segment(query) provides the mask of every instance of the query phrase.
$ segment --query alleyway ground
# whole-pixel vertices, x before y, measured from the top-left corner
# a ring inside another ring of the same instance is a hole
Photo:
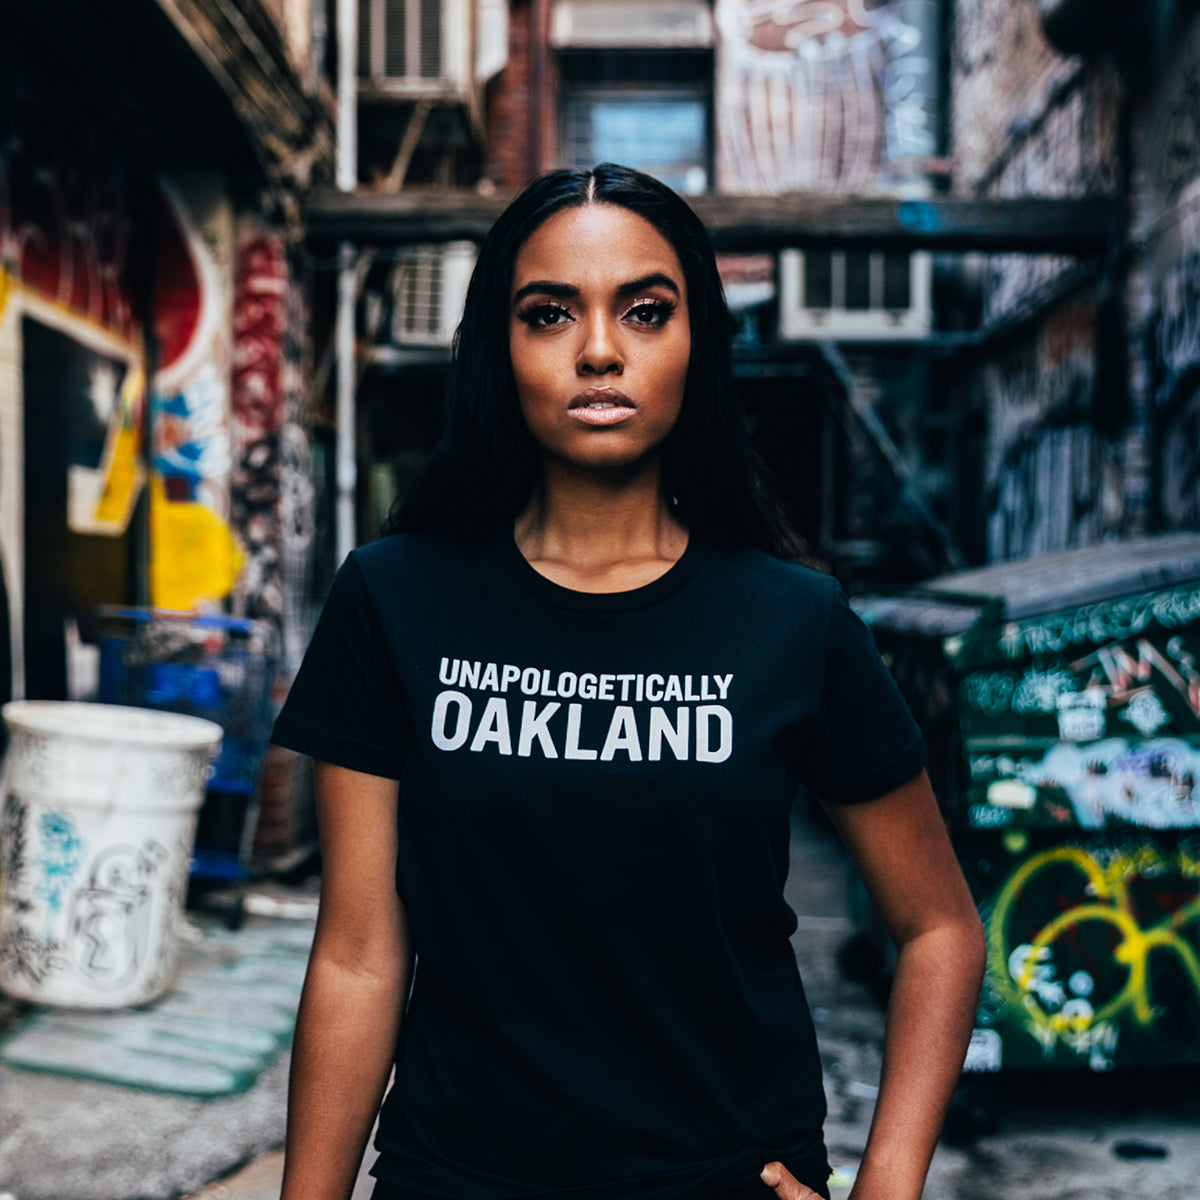
[[[286,1057],[269,1068],[247,1094],[215,1102],[193,1101],[5,1069],[0,1070],[0,1191],[20,1200],[167,1200],[180,1194],[167,1179],[214,1180],[188,1200],[277,1200],[287,1067]],[[1098,1077],[1083,1073],[1052,1077],[1038,1074],[1002,1078],[987,1104],[996,1129],[962,1144],[939,1146],[924,1200],[1198,1200],[1200,1188],[1200,1097],[1196,1077]],[[825,1135],[840,1185],[833,1188],[834,1200],[844,1200],[864,1145],[879,1068],[883,1015],[868,989],[839,975],[834,954],[851,930],[845,908],[845,864],[832,831],[800,813],[795,822],[788,892],[800,922],[794,941],[820,1037],[830,1111]],[[1164,1149],[1165,1157],[1124,1160],[1113,1147],[1131,1140]],[[113,1161],[145,1159],[147,1147],[158,1164],[158,1181],[131,1170],[124,1177]],[[364,1175],[354,1200],[367,1200],[371,1183]],[[57,1180],[48,1191],[49,1175],[30,1167],[31,1157]],[[78,1169],[63,1171],[63,1158],[73,1159]],[[101,1177],[112,1185],[96,1190]]]
[[[981,1104],[997,1128],[962,1145],[941,1144],[936,1154],[924,1200],[1190,1200],[1200,1197],[1200,1084],[1195,1075],[1099,1078],[1086,1072],[1072,1075],[1005,1077],[970,1101],[973,1108]],[[820,1038],[830,1112],[826,1134],[836,1178],[844,1182],[832,1189],[833,1200],[845,1200],[865,1142],[880,1065],[883,1013],[867,988],[841,977],[836,965],[836,950],[852,931],[846,913],[846,864],[835,836],[825,824],[798,811],[794,821],[788,896],[800,920],[794,943]],[[270,1154],[188,1200],[277,1200],[282,1155]],[[1126,1141],[1166,1149],[1166,1158],[1120,1159],[1113,1147]],[[369,1182],[357,1192],[353,1200],[367,1200]]]

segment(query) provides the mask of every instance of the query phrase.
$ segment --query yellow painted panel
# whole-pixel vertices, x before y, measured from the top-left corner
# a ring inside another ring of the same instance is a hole
[[[178,502],[167,499],[160,477],[154,476],[151,485],[150,534],[150,578],[151,602],[154,606],[177,611],[192,611],[207,602],[221,601],[231,592],[244,560],[243,553],[227,523],[207,506],[193,502]]]

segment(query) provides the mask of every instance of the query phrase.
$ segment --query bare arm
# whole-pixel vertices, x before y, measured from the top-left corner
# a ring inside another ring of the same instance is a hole
[[[316,800],[322,852],[321,900],[315,936],[298,1015],[291,1069],[284,1178],[281,1200],[345,1200],[350,1196],[370,1130],[389,1074],[412,963],[405,913],[395,890],[397,784],[390,780],[319,762],[316,766]]]
[[[888,1013],[880,1088],[866,1149],[850,1200],[918,1200],[953,1090],[959,1078],[973,1023],[985,957],[982,926],[956,860],[924,771],[896,790],[867,804],[827,807],[897,948],[898,956]],[[785,1200],[797,1200],[809,1192],[773,1163],[763,1176]]]

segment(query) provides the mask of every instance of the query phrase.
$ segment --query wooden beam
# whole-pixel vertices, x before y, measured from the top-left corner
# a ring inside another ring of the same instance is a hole
[[[1111,224],[1111,203],[1103,199],[975,199],[939,196],[916,200],[877,197],[815,196],[750,197],[709,195],[695,198],[694,207],[708,227],[717,247],[726,250],[764,250],[785,246],[862,245],[877,249],[1041,253],[1092,255],[1103,251]]]
[[[748,252],[821,245],[866,246],[877,249],[1041,253],[1092,256],[1103,252],[1111,225],[1111,202],[1103,199],[970,199],[940,196],[918,201],[873,197],[801,195],[765,197],[705,195],[689,201],[706,224],[718,250]],[[467,190],[412,189],[392,194],[341,194],[324,189],[314,192],[306,211],[311,239],[348,238],[379,245],[457,240],[480,241],[511,197],[484,197]]]

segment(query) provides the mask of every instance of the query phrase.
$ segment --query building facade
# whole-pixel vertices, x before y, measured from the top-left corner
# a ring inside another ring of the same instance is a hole
[[[981,484],[976,541],[982,557],[999,561],[1143,533],[1200,528],[1200,477],[1197,473],[1200,352],[1195,315],[1200,266],[1197,247],[1200,164],[1196,136],[1200,96],[1200,21],[1194,5],[1166,1],[1088,6],[1063,0],[1011,3],[994,0],[958,0],[951,80],[956,189],[979,196],[1049,195],[1110,198],[1114,219],[1104,255],[1085,264],[1057,257],[995,258],[972,265],[979,291],[982,350],[960,357],[951,375],[952,409],[983,434],[974,459]]]
[[[504,7],[479,5],[461,28],[474,30],[475,94],[435,122],[438,102],[406,100],[412,119],[395,116],[405,84],[372,79],[358,111],[378,131],[381,96],[391,87],[391,131],[360,156],[359,179],[372,204],[361,212],[397,216],[364,235],[375,264],[362,280],[359,310],[359,532],[369,535],[432,443],[451,330],[479,228],[530,175],[553,166],[620,160],[653,172],[693,199],[717,240],[728,297],[739,321],[738,376],[752,421],[808,543],[855,586],[876,586],[1146,531],[1195,527],[1195,289],[1195,6],[1176,0],[1109,0],[1096,7],[1065,0],[659,0],[516,0]],[[911,207],[923,237],[916,249],[864,232],[846,239],[757,231],[750,253],[738,215],[825,198],[831,216],[873,197]],[[1058,248],[1037,214],[1017,228],[1020,203],[1059,201],[1094,223],[1095,237]],[[943,218],[954,202],[973,202],[995,235],[972,242],[944,237]],[[409,242],[440,227],[419,213],[463,216],[454,245]],[[378,11],[430,13],[439,6],[363,1]]]
[[[933,0],[801,4],[755,0],[518,0],[502,8],[475,6],[477,100],[459,98],[457,120],[432,124],[437,101],[420,101],[415,79],[366,76],[363,62],[385,63],[386,47],[359,44],[360,90],[358,184],[364,211],[433,217],[478,201],[480,227],[528,178],[547,168],[618,161],[649,171],[692,199],[712,227],[723,217],[708,201],[809,195],[920,199],[946,186],[945,9]],[[862,243],[797,247],[780,234],[749,253],[732,244],[720,257],[728,298],[739,322],[737,371],[753,424],[801,530],[818,554],[852,569],[910,578],[957,562],[934,501],[946,475],[926,468],[925,443],[941,438],[941,418],[931,385],[934,263],[930,254]],[[432,445],[452,330],[472,263],[472,240],[411,245],[419,218],[398,233],[396,226],[360,237],[358,340],[358,530],[369,536]],[[376,38],[419,9],[426,30],[430,7],[363,1],[376,24],[359,20],[360,37]],[[876,410],[896,409],[890,430],[873,417]],[[438,128],[451,138],[437,170]],[[903,409],[903,397],[919,390],[928,402]],[[439,29],[450,28],[450,7],[442,4]],[[898,506],[879,499],[903,494]]]

